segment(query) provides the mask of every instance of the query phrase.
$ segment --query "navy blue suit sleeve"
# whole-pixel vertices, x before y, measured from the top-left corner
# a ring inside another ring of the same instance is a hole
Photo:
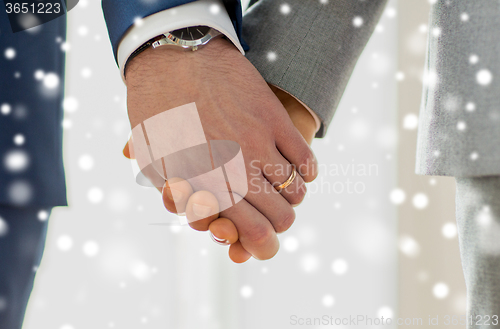
[[[152,2],[137,0],[102,0],[102,7],[107,26],[110,39],[112,45],[115,58],[117,58],[117,52],[120,41],[128,29],[133,25],[134,21],[137,17],[143,18],[161,11],[166,10],[181,5],[195,1],[196,0],[170,0],[150,1]],[[241,37],[242,25],[242,12],[240,0],[223,0],[224,4],[237,33],[239,39],[245,50],[248,48]]]

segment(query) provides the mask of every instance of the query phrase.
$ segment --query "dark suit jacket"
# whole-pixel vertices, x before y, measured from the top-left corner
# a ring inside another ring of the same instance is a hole
[[[66,206],[66,193],[62,155],[62,108],[64,77],[64,55],[57,38],[65,39],[66,25],[65,16],[61,17],[40,26],[38,32],[24,32],[12,33],[6,13],[2,10],[0,16],[0,104],[8,104],[12,110],[9,114],[0,116],[0,203],[19,206]],[[195,0],[166,0],[151,2],[132,0],[103,0],[102,5],[115,55],[119,42],[136,17],[145,17],[154,13],[190,2]],[[59,77],[59,86],[51,91],[50,96],[44,91],[43,82],[35,79],[33,74],[37,70],[54,73]],[[224,0],[225,5],[238,34],[241,35],[241,3],[236,0]],[[13,166],[4,163],[16,158],[20,160],[28,160],[29,164],[21,170],[12,170]],[[16,134],[22,134],[25,138],[24,145],[16,145],[13,140]],[[15,49],[16,55],[12,60],[5,57],[4,53],[7,48]]]
[[[62,106],[64,79],[64,53],[56,39],[65,41],[66,24],[65,15],[40,26],[35,30],[12,33],[4,7],[1,6],[0,18],[0,106],[8,104],[11,109],[9,114],[0,114],[0,204],[45,207],[66,205],[66,194],[62,154]],[[44,88],[43,80],[36,80],[33,73],[37,70],[42,70],[46,73],[55,73],[59,78],[58,87],[51,89]],[[13,140],[16,134],[22,134],[25,138],[24,145],[16,145]],[[14,49],[16,55],[11,60],[4,56],[5,50],[10,48]],[[27,165],[21,165],[27,161]]]

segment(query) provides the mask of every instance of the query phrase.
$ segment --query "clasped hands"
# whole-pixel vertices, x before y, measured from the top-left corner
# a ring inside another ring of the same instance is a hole
[[[287,93],[267,84],[252,64],[226,39],[215,39],[196,52],[189,52],[166,48],[148,49],[131,60],[127,67],[126,76],[128,113],[132,128],[162,111],[195,102],[207,140],[228,140],[237,142],[241,148],[245,164],[248,183],[248,192],[243,199],[233,206],[218,212],[219,207],[216,196],[207,191],[194,191],[191,185],[181,178],[170,178],[160,189],[166,209],[174,213],[186,213],[189,225],[195,230],[204,231],[209,230],[215,239],[230,246],[229,257],[236,263],[244,262],[252,256],[261,260],[272,258],[280,248],[277,234],[286,231],[295,220],[294,207],[302,201],[306,192],[305,182],[311,182],[317,176],[317,162],[309,146],[314,136],[316,126],[313,117],[300,103]],[[295,167],[297,175],[290,186],[278,193],[274,187],[283,183],[289,178]],[[133,158],[127,145],[124,150],[126,157]],[[175,181],[175,189],[171,186]]]

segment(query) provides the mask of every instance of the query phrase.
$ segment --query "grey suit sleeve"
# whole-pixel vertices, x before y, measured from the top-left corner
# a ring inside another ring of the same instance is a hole
[[[243,37],[250,47],[247,57],[260,72],[266,81],[283,89],[299,99],[313,110],[318,116],[323,124],[315,137],[324,137],[358,58],[372,33],[387,0],[288,0],[284,8],[282,1],[268,0],[260,0],[248,10],[243,19]]]

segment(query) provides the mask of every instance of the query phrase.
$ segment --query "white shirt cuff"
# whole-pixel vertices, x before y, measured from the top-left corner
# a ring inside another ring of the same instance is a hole
[[[217,30],[226,36],[240,51],[244,55],[245,53],[240,43],[236,32],[223,3],[222,0],[198,0],[153,14],[141,19],[139,16],[132,27],[126,32],[119,45],[117,55],[118,59],[118,63],[123,81],[125,81],[124,72],[125,64],[132,53],[147,41],[157,36],[173,30],[180,29],[186,27],[201,25],[208,26]]]

